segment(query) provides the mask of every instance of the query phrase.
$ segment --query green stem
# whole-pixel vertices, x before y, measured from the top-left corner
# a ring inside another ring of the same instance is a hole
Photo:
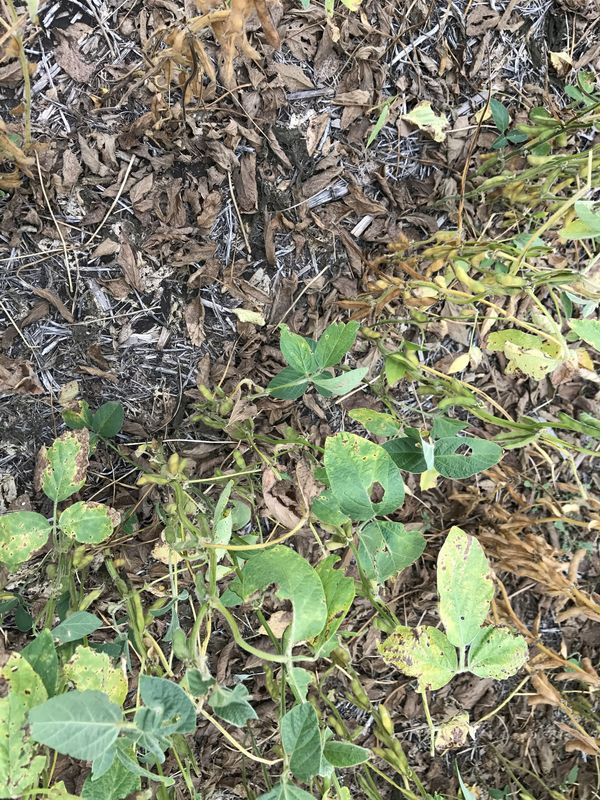
[[[424,689],[419,693],[421,693],[425,714],[430,733],[431,744],[430,749],[431,756],[434,757],[435,755],[435,728],[431,716],[428,703],[426,690]]]

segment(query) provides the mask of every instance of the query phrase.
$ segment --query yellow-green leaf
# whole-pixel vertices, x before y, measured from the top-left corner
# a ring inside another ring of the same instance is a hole
[[[403,119],[411,123],[430,135],[436,142],[443,142],[446,137],[446,131],[449,126],[448,118],[445,115],[434,112],[429,101],[421,101],[412,111],[402,116]]]
[[[65,678],[73,683],[75,688],[80,691],[91,690],[96,690],[104,693],[114,702],[119,705],[123,705],[128,691],[127,681],[122,670],[112,665],[109,656],[104,653],[97,652],[80,644],[70,660],[64,667]]]

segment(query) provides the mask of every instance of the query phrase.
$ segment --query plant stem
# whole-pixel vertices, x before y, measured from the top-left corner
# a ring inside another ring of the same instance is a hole
[[[431,744],[430,751],[432,757],[436,756],[435,755],[435,728],[431,716],[428,703],[426,690],[424,689],[419,693],[421,693],[425,714],[430,733]]]

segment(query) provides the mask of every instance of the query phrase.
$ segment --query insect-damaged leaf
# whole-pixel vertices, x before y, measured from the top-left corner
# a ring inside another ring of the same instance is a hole
[[[502,455],[502,448],[497,444],[484,439],[456,436],[451,436],[438,439],[435,443],[434,450],[434,467],[442,476],[458,480],[467,478],[498,463]]]
[[[400,626],[379,647],[379,651],[384,660],[408,676],[417,678],[420,690],[436,690],[446,685],[457,672],[458,666],[456,650],[444,633],[433,627],[425,627],[411,628]]]
[[[89,434],[86,428],[73,431],[67,431],[54,441],[50,448],[42,447],[39,454],[36,466],[35,482],[37,490],[41,488],[51,500],[59,502],[68,498],[82,487],[85,481],[88,464],[89,448]]]
[[[12,692],[0,700],[0,797],[13,798],[21,797],[30,789],[37,787],[39,777],[46,764],[46,757],[41,755],[34,755],[34,749],[25,729],[26,721],[27,705],[23,699]]]
[[[76,649],[75,653],[64,667],[64,677],[73,683],[78,691],[95,690],[105,693],[109,699],[119,705],[124,703],[128,689],[127,681],[122,670],[112,665],[108,655],[101,653],[80,645]]]
[[[79,542],[89,544],[97,544],[109,538],[120,519],[119,513],[103,504],[91,501],[80,501],[70,506],[61,513],[59,520],[59,526],[66,535]]]
[[[503,627],[488,626],[481,629],[477,636],[470,644],[468,659],[468,669],[479,677],[500,680],[507,678],[515,674],[527,660],[528,650],[526,640],[521,636]]]
[[[437,564],[437,585],[440,598],[439,608],[440,616],[450,642],[458,647],[464,647],[473,641],[478,634],[487,616],[493,595],[493,585],[489,565],[482,547],[474,537],[468,535],[458,527],[452,527],[440,551]]]
[[[19,511],[0,516],[0,560],[9,570],[13,570],[20,564],[28,560],[32,554],[47,542],[51,527],[46,518],[37,513],[28,511]]]
[[[242,582],[236,585],[235,591],[242,590],[243,599],[258,591],[266,588],[273,583],[278,585],[277,595],[280,599],[292,601],[293,616],[289,632],[290,640],[293,644],[319,636],[327,621],[327,608],[323,586],[317,573],[305,559],[292,549],[278,545],[249,558],[242,572]]]
[[[354,434],[341,433],[326,440],[324,462],[332,492],[339,505],[341,512],[356,520],[368,520],[377,515],[385,515],[391,513],[401,506],[404,499],[404,486],[400,472],[390,456],[382,447]],[[379,498],[378,488],[383,492],[383,496]]]
[[[425,540],[421,532],[416,530],[408,530],[400,523],[381,520],[375,520],[365,525],[360,532],[359,539],[358,560],[361,567],[369,579],[374,580],[378,583],[383,583],[416,561],[421,555],[425,547]]]

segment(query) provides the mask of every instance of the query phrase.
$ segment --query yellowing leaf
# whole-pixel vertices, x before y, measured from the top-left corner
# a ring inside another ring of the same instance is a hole
[[[448,375],[449,374],[453,374],[464,371],[469,365],[470,361],[470,355],[468,352],[460,355],[454,359],[446,371]]]
[[[427,491],[436,487],[438,479],[440,475],[436,469],[432,468],[424,471],[420,475],[420,487],[421,491]]]
[[[402,116],[403,119],[409,122],[430,135],[436,142],[443,142],[446,137],[446,130],[449,126],[449,122],[446,116],[442,114],[436,114],[433,110],[430,101],[422,101],[410,112]]]
[[[240,322],[253,324],[259,326],[264,326],[266,323],[265,317],[259,312],[241,308],[233,308],[232,311],[238,318]]]
[[[559,52],[549,52],[549,57],[552,65],[558,75],[563,76],[569,72],[573,65],[573,61],[570,55],[564,51]]]
[[[75,688],[80,691],[93,690],[103,692],[114,702],[120,706],[124,703],[128,689],[127,681],[121,669],[113,667],[107,654],[94,651],[89,648],[79,645],[71,659],[64,667],[65,677],[74,684]]]

